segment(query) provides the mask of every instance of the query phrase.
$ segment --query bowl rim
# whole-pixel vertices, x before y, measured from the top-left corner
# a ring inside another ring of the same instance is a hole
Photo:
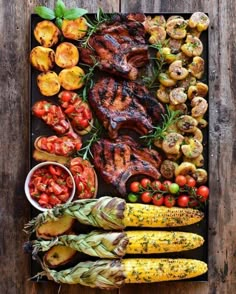
[[[66,202],[66,203],[70,203],[73,199],[75,195],[76,189],[76,187],[73,175],[72,174],[68,168],[64,165],[56,162],[50,161],[47,161],[39,163],[32,168],[29,171],[25,180],[24,188],[25,194],[27,198],[31,205],[35,207],[38,210],[43,212],[48,210],[51,208],[45,208],[41,207],[39,203],[32,198],[29,191],[29,185],[28,187],[31,178],[33,174],[37,169],[42,167],[45,166],[54,165],[59,166],[65,170],[68,173],[72,180],[72,186],[73,184],[71,195]]]

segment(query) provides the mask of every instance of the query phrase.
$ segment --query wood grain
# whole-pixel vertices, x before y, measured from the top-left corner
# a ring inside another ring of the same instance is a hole
[[[210,97],[209,101],[210,109],[210,187],[211,191],[209,233],[209,283],[187,282],[164,283],[149,285],[134,285],[126,286],[119,291],[106,291],[91,289],[79,286],[72,286],[62,285],[60,293],[65,294],[69,293],[98,294],[104,293],[139,294],[149,293],[174,294],[216,294],[235,294],[236,280],[236,183],[235,179],[236,171],[236,110],[236,84],[234,80],[234,74],[236,70],[236,25],[234,21],[236,14],[235,0],[226,1],[208,0],[203,1],[161,0],[131,0],[127,1],[123,0],[68,0],[64,2],[70,7],[78,6],[86,8],[91,12],[95,12],[100,5],[105,11],[117,11],[121,8],[123,12],[133,11],[154,12],[191,12],[200,10],[208,12],[211,20],[210,33],[210,53],[209,57]],[[0,150],[1,154],[0,167],[0,185],[1,189],[0,206],[0,256],[1,260],[0,275],[0,293],[19,294],[35,293],[40,294],[57,293],[60,286],[50,282],[37,284],[27,280],[30,274],[29,265],[30,261],[29,257],[23,254],[22,245],[27,237],[22,231],[23,226],[30,217],[30,207],[24,196],[23,183],[29,167],[28,157],[29,153],[29,106],[28,87],[29,17],[35,5],[46,5],[53,8],[54,1],[33,0],[17,1],[0,1],[0,38],[1,42],[0,51],[0,81],[1,97],[0,101],[1,131]]]

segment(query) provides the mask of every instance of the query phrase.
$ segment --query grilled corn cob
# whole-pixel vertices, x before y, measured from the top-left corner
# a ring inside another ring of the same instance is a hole
[[[43,268],[45,270],[36,276],[41,277],[46,275],[49,280],[52,280],[58,283],[77,284],[88,286],[93,288],[96,287],[103,289],[119,288],[120,287],[127,283],[147,283],[164,281],[188,279],[204,274],[207,270],[207,264],[201,261],[192,259],[169,259],[163,258],[159,259],[151,258],[143,258],[139,259],[107,260],[99,260],[95,262],[88,261],[78,263],[75,267],[60,271],[50,270],[44,263]]]
[[[202,237],[194,233],[180,232],[154,231],[137,231],[115,232],[108,232],[110,233],[94,231],[88,234],[72,235],[67,235],[61,236],[56,239],[49,241],[37,240],[29,241],[29,245],[33,247],[33,255],[38,253],[40,251],[46,251],[55,246],[65,246],[69,249],[73,249],[91,256],[94,256],[102,258],[118,258],[122,257],[126,254],[148,254],[172,252],[178,252],[196,248],[202,245],[204,241]]]
[[[197,210],[189,208],[181,208],[175,207],[171,208],[140,204],[134,204],[126,203],[125,200],[106,196],[98,199],[87,199],[79,200],[66,204],[57,206],[38,215],[25,226],[25,232],[34,232],[43,224],[51,221],[55,221],[66,214],[84,224],[102,228],[106,230],[121,230],[127,227],[133,226],[134,227],[172,227],[189,225],[200,221],[204,217],[203,213]]]

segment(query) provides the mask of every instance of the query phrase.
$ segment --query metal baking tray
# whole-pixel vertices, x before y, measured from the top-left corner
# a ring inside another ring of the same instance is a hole
[[[44,99],[54,102],[57,102],[57,96],[47,97],[42,96],[37,88],[36,77],[40,72],[29,65],[30,77],[29,91],[30,99],[29,111],[30,115],[30,168],[37,164],[32,157],[34,140],[41,135],[50,135],[55,134],[43,121],[33,116],[31,110],[32,106],[36,101]],[[156,255],[145,255],[145,257],[152,257],[189,258],[198,259],[208,263],[208,220],[209,210],[207,205],[205,212],[205,218],[199,223],[190,226],[175,228],[173,229],[177,231],[191,232],[196,233],[204,237],[205,241],[204,245],[202,247],[192,250],[184,252],[160,254]],[[208,84],[209,70],[208,66],[209,46],[208,41],[209,39],[208,30],[202,33],[200,38],[203,44],[204,48],[202,55],[205,61],[205,72],[202,81]],[[32,13],[30,21],[30,50],[38,44],[34,37],[33,31],[37,23],[43,20],[38,16]],[[204,156],[205,162],[204,167],[208,172],[209,156],[209,128],[208,126],[203,130],[204,138]],[[104,195],[114,195],[114,191],[103,181],[99,175],[98,176],[99,185],[97,197],[100,197]],[[163,15],[167,18],[172,15],[179,15],[187,19],[191,16],[192,13],[148,13],[145,15],[149,15],[153,17],[156,15]],[[40,265],[32,259],[31,264],[31,277],[35,276],[41,269]],[[186,280],[180,280],[183,281],[200,281],[204,282],[208,281],[208,273],[207,273],[198,277]],[[78,254],[78,260],[94,260],[94,258],[82,254]],[[85,232],[93,229],[83,225],[79,225],[79,232]],[[31,217],[36,216],[39,212],[32,207],[31,210]],[[95,14],[88,14],[89,17],[93,18]],[[55,67],[54,69],[57,73],[60,68]],[[132,255],[132,257],[140,257],[140,255]],[[209,119],[208,113],[206,113],[206,119]],[[209,97],[209,92],[206,98],[207,100]],[[86,136],[82,139],[86,141]],[[74,43],[71,39],[68,41]],[[170,231],[172,229],[166,229]],[[46,279],[40,280],[45,281]]]

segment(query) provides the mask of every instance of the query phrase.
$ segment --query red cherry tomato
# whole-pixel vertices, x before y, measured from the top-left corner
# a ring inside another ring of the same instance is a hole
[[[135,193],[139,192],[140,190],[140,183],[136,181],[134,183],[133,181],[130,185],[130,190]]]
[[[162,185],[163,186],[162,190],[163,188],[163,191],[169,191],[169,186],[173,183],[171,181],[167,180],[165,180]]]
[[[161,182],[158,180],[156,180],[152,182],[151,185],[154,190],[162,190],[163,186]]]
[[[140,183],[143,188],[148,188],[146,187],[150,186],[151,182],[150,179],[146,178],[143,178],[140,182]]]
[[[61,203],[61,199],[60,201],[55,195],[51,195],[49,198],[49,203],[53,205],[56,205]]]
[[[152,195],[148,192],[143,192],[141,195],[141,201],[144,203],[150,203],[152,200]]]
[[[164,203],[166,207],[170,207],[169,208],[174,206],[176,201],[175,202],[175,198],[171,195],[166,195],[164,199]]]
[[[202,186],[198,187],[197,191],[197,195],[200,196],[199,199],[201,202],[205,202],[208,198],[209,194],[209,188],[206,186]]]
[[[152,199],[152,203],[157,206],[159,206],[163,205],[164,201],[164,196],[161,194],[155,194]]]
[[[66,102],[70,101],[71,97],[72,97],[72,93],[67,91],[63,91],[61,98],[62,101]]]
[[[67,114],[71,114],[70,113],[74,112],[75,108],[75,106],[74,105],[70,105],[63,111]]]
[[[189,201],[189,196],[185,195],[180,195],[177,200],[177,202],[178,206],[183,207],[188,207]]]
[[[57,176],[61,175],[62,171],[59,167],[51,165],[49,167],[49,172],[53,175],[59,175]]]
[[[39,198],[39,200],[44,201],[46,203],[50,202],[49,201],[49,197],[46,193],[42,193]]]
[[[196,180],[193,178],[189,176],[187,178],[187,184],[186,182],[187,186],[191,187],[195,187],[196,185]]]
[[[81,119],[79,125],[81,126],[79,127],[86,128],[89,126],[89,123],[87,119]]]
[[[187,181],[186,177],[182,175],[178,175],[175,179],[175,183],[176,183],[180,186],[182,187],[183,186],[187,183]]]
[[[199,204],[197,200],[193,198],[190,198],[189,201],[188,206],[192,208],[195,207],[197,207]]]

